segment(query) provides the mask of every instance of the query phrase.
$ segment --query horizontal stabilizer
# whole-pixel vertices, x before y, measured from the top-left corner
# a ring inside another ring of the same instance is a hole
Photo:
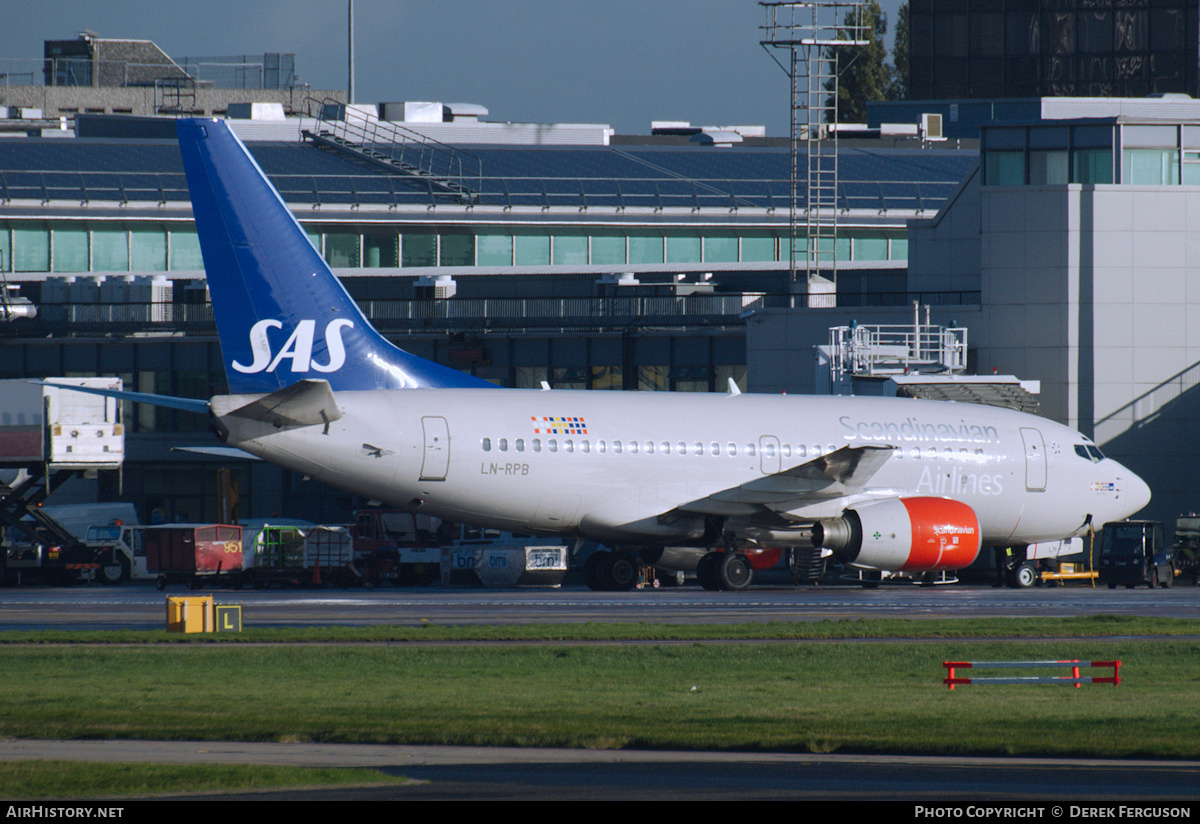
[[[213,412],[220,417],[233,416],[267,423],[276,426],[307,426],[323,424],[338,420],[342,415],[327,380],[306,379],[238,406],[232,406],[244,400],[248,396],[219,396],[213,399]]]
[[[186,452],[227,459],[236,459],[256,461],[261,461],[262,459],[235,447],[221,446],[193,446],[191,447],[173,447],[171,452]]]
[[[893,453],[894,447],[878,445],[844,447],[784,471],[756,479],[680,506],[680,510],[705,514],[750,515],[764,508],[783,511],[830,498],[851,495],[861,491]]]
[[[63,389],[108,397],[140,403],[144,403],[156,406],[172,408],[207,415],[209,411],[209,402],[204,400],[161,395],[123,390],[108,389],[68,384],[52,383],[40,381],[29,381],[37,384],[54,386]]]

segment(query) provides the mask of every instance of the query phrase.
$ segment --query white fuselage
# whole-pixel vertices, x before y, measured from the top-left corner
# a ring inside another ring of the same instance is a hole
[[[279,428],[225,414],[254,396],[214,398],[213,411],[228,430],[227,442],[272,462],[367,497],[445,518],[516,531],[575,536],[606,542],[650,545],[701,540],[706,513],[752,524],[754,507],[738,505],[734,494],[724,509],[693,502],[790,469],[848,446],[892,446],[892,454],[865,483],[840,495],[779,495],[765,514],[796,525],[837,516],[853,502],[910,496],[948,497],[967,503],[978,515],[984,545],[1003,546],[1064,538],[1133,514],[1150,499],[1145,482],[1117,462],[1076,450],[1091,443],[1076,431],[1042,418],[990,406],[904,399],[543,390],[418,389],[336,393],[341,418],[326,425]]]

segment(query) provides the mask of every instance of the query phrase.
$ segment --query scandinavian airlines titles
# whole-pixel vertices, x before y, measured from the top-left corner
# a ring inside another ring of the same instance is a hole
[[[960,420],[960,425],[924,423],[914,417],[909,417],[902,422],[888,421],[856,421],[850,416],[842,416],[838,419],[845,432],[843,436],[845,440],[940,442],[1000,443],[998,430],[992,426],[972,425]]]

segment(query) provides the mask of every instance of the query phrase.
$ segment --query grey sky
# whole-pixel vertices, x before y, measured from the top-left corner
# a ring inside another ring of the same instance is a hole
[[[493,120],[609,123],[621,133],[647,133],[652,119],[687,120],[698,125],[763,124],[771,135],[787,134],[787,76],[759,44],[765,13],[755,0],[367,0],[355,0],[357,101],[362,102],[421,100],[477,103],[487,107]],[[173,57],[215,56],[295,52],[298,75],[315,89],[346,88],[346,0],[194,0],[188,4],[142,0],[58,0],[49,4],[10,4],[0,33],[0,71],[15,71],[11,58],[40,59],[45,39],[70,39],[86,28],[108,38],[151,39]],[[883,0],[892,27],[901,0]]]

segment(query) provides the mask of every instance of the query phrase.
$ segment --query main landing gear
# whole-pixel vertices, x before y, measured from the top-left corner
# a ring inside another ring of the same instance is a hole
[[[753,578],[753,569],[749,560],[745,554],[736,551],[718,552],[707,552],[700,560],[697,566],[697,576],[702,587],[709,591],[726,590],[736,591],[747,589]]]

